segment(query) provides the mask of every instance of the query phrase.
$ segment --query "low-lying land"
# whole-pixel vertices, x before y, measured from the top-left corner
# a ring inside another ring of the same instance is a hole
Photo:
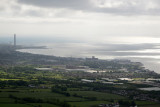
[[[16,107],[23,105],[27,107],[54,107],[59,106],[68,107],[72,106],[83,107],[87,107],[91,106],[96,107],[102,104],[108,104],[117,103],[123,106],[134,105],[143,106],[150,105],[153,107],[159,105],[160,97],[160,91],[142,91],[137,88],[152,87],[152,85],[144,84],[143,85],[132,83],[129,81],[124,80],[116,79],[101,78],[101,74],[100,76],[99,73],[91,73],[80,71],[46,71],[36,70],[35,67],[30,65],[31,66],[25,66],[7,67],[9,68],[4,67],[0,67],[0,105],[6,107],[12,105]],[[88,75],[88,77],[85,77],[85,80],[93,80],[92,82],[84,81],[84,77],[81,79],[82,75]],[[115,83],[122,83],[120,84],[108,84],[107,82],[111,80]],[[143,81],[140,79],[134,78],[133,82],[134,81]],[[91,78],[93,74],[98,76]],[[80,76],[78,77],[73,75],[75,74]]]
[[[160,87],[160,75],[154,72],[144,68],[142,63],[136,62],[132,62],[128,60],[100,60],[94,57],[85,59],[79,58],[72,58],[51,56],[39,55],[32,55],[34,54],[16,52],[12,47],[8,48],[1,48],[0,55],[0,107],[39,107],[98,107],[115,106],[126,107],[130,106],[151,107],[156,107],[160,106],[160,91],[149,91],[139,90],[142,88],[151,88]]]

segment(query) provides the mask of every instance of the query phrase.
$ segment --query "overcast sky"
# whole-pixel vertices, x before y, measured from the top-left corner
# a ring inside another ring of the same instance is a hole
[[[0,0],[0,37],[11,36],[15,33],[20,37],[37,37],[54,38],[58,37],[65,38],[71,38],[74,40],[86,41],[91,42],[99,42],[106,43],[104,42],[125,43],[158,43],[160,40],[160,0]]]

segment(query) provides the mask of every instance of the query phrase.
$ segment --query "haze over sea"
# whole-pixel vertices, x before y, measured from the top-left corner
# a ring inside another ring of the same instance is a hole
[[[40,54],[55,55],[55,56],[84,57],[82,58],[88,57],[95,56],[102,59],[110,59],[117,58],[130,59],[133,61],[138,61],[143,63],[146,67],[159,73],[160,73],[160,29],[160,0],[0,0],[0,43],[7,41],[7,43],[11,43],[13,36],[12,36],[15,32],[17,35],[17,44],[38,45],[43,45],[48,47],[48,49],[24,50],[20,51],[35,53]],[[10,36],[11,40],[5,39]]]
[[[21,52],[26,52],[36,54],[52,55],[56,56],[67,57],[71,57],[84,58],[93,56],[97,57],[101,59],[128,59],[132,61],[141,62],[143,63],[145,67],[158,73],[160,73],[160,44],[156,43],[130,43],[120,42],[110,41],[103,43],[97,42],[99,43],[94,42],[76,41],[74,39],[74,42],[70,39],[64,41],[63,39],[59,39],[55,38],[56,39],[41,39],[43,40],[38,42],[30,41],[29,43],[29,39],[24,41],[19,40],[19,44],[28,45],[42,46],[46,46],[48,48],[46,49],[25,49],[17,50]]]

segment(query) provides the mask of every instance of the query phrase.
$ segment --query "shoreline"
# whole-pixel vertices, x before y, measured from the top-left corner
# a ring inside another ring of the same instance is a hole
[[[145,68],[151,71],[153,71],[157,73],[158,74],[160,74],[160,72],[157,70],[153,70],[153,66],[152,68],[151,65],[152,64],[154,63],[149,63],[144,60],[144,62],[142,59],[138,58],[137,59],[131,58],[117,58],[105,59],[99,58],[102,60],[118,60],[116,59],[125,60],[129,60],[133,62],[138,62],[142,63]],[[54,55],[50,53],[48,54],[44,53],[46,52],[42,53],[38,53],[35,51],[36,52],[27,51],[31,49],[20,49],[16,50],[19,52],[23,52],[33,54],[37,55],[35,54],[40,55],[52,56],[59,57],[73,58],[80,58],[84,59],[88,57],[76,57],[64,56],[66,55],[62,56],[59,56],[54,54]],[[45,50],[48,49],[50,48],[45,48]],[[42,49],[43,51],[44,47],[43,50],[41,47],[40,51]],[[138,59],[140,60],[137,60]],[[148,65],[150,66],[147,66]]]

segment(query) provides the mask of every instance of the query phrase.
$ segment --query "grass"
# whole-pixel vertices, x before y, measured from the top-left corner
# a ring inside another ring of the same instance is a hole
[[[34,106],[32,107],[36,106],[39,107],[37,106],[44,107],[60,107],[52,104],[42,103],[31,103],[29,104]]]
[[[9,98],[0,98],[0,103],[14,103],[14,100]],[[0,105],[0,107],[1,107],[1,106]]]
[[[6,91],[8,89],[5,89],[5,91],[2,92],[0,92],[0,97],[7,97],[11,94],[14,96],[19,97],[17,98],[31,97],[38,99],[43,99],[44,101],[48,100],[51,101],[55,99],[59,99],[61,101],[83,101],[86,99],[74,97],[70,96],[72,97],[67,97],[61,94],[51,92],[50,89],[39,89],[23,90],[19,90],[19,92],[8,92]]]
[[[98,92],[94,91],[70,91],[70,95],[71,93],[72,95],[76,93],[78,95],[85,97],[97,97],[97,100],[103,100],[116,99],[114,100],[122,99],[126,99],[126,98],[118,95],[107,93]]]
[[[56,99],[59,99],[59,101],[65,101],[74,106],[74,105],[80,107],[87,107],[95,105],[99,105],[99,104],[103,103],[107,104],[112,102],[105,101],[103,100],[118,99],[124,99],[126,98],[118,95],[107,93],[98,92],[92,91],[69,91],[69,93],[73,95],[75,93],[84,97],[97,97],[97,100],[99,101],[88,101],[87,99],[76,97],[70,96],[72,97],[67,97],[61,94],[51,92],[50,89],[24,89],[24,87],[21,91],[21,89],[14,89],[11,91],[17,90],[20,92],[9,92],[7,91],[12,89],[2,89],[0,90],[4,92],[0,92],[0,107],[29,107],[38,106],[40,105],[42,107],[58,107],[56,106],[51,104],[43,103],[30,103],[29,105],[23,104],[14,104],[14,100],[9,98],[10,93],[11,94],[19,98],[30,97],[38,99],[42,99],[44,101],[52,101]]]
[[[10,80],[17,81],[21,79],[7,79],[1,78],[0,81],[8,81]]]
[[[33,97],[37,99],[43,99],[44,101],[49,100],[51,101],[55,99],[56,97],[56,99],[73,101],[79,101],[80,99],[81,98],[76,98],[70,97],[68,100],[68,97],[66,97],[60,94],[55,93],[51,93],[50,90],[51,89],[30,89],[32,90],[24,89],[21,90],[19,88],[18,91],[20,92],[7,92],[10,91],[18,90],[16,89],[2,89],[0,90],[4,92],[0,92],[0,107],[39,107],[37,106],[44,107],[59,107],[57,106],[52,104],[42,103],[35,103],[21,104],[17,104],[13,103],[16,101],[14,99],[10,98],[9,97],[10,94],[15,96],[19,98],[29,97]]]
[[[146,101],[136,101],[136,104],[139,105],[149,105],[158,104],[156,102]]]
[[[22,98],[25,97],[30,97],[32,94],[32,97],[39,99],[40,99],[47,100],[45,99],[49,100],[56,99],[60,99],[62,101],[80,101],[81,99],[82,98],[68,97],[67,97],[63,95],[55,93],[49,92],[28,92],[24,93],[13,93],[12,95]]]
[[[102,101],[86,101],[84,102],[70,102],[69,104],[73,105],[71,106],[82,107],[90,107],[95,105],[104,104],[108,104],[112,102]]]
[[[32,105],[20,104],[0,104],[0,107],[34,107]]]
[[[137,106],[140,107],[160,107],[160,104],[157,104],[153,105],[149,105]]]

